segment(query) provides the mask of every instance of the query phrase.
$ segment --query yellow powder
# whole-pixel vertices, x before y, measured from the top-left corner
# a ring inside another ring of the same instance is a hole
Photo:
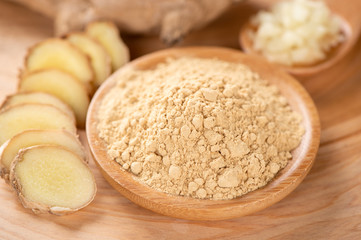
[[[139,181],[153,188],[166,193],[203,199],[231,199],[257,189],[265,185],[276,175],[278,171],[286,166],[288,161],[292,157],[290,151],[298,146],[304,132],[300,115],[293,111],[275,86],[270,86],[256,74],[243,65],[213,59],[181,58],[179,59],[169,59],[152,70],[145,71],[129,70],[120,76],[118,74],[117,84],[105,97],[100,108],[98,129],[100,136],[106,143],[109,156],[120,164],[121,168],[133,173]]]

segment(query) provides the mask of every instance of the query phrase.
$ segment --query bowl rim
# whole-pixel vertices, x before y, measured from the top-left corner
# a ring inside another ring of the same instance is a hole
[[[263,209],[281,200],[296,188],[312,167],[318,148],[320,140],[320,123],[317,110],[310,96],[300,83],[281,69],[256,56],[247,55],[238,50],[220,47],[182,47],[163,50],[145,55],[127,64],[116,72],[105,81],[95,94],[89,106],[86,124],[86,134],[91,152],[96,163],[106,180],[125,197],[137,204],[152,211],[168,216],[192,220],[220,220],[243,216]],[[282,94],[293,99],[290,106],[302,114],[306,132],[299,146],[292,152],[299,156],[291,160],[285,168],[280,171],[275,178],[264,187],[231,200],[203,200],[187,197],[170,195],[153,189],[148,186],[137,181],[134,175],[123,170],[121,166],[107,155],[105,142],[99,137],[97,127],[97,112],[103,98],[111,88],[115,85],[116,77],[129,68],[148,69],[170,57],[176,58],[184,56],[206,58],[218,58],[226,61],[243,63],[249,61],[257,66],[247,65],[252,70],[259,73],[258,69],[264,69],[272,77],[270,81],[278,86]]]

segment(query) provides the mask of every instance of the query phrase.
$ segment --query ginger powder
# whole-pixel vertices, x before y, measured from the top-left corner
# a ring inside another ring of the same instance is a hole
[[[134,174],[137,180],[155,189],[169,194],[204,199],[222,200],[235,198],[266,185],[287,163],[292,158],[291,151],[299,145],[304,132],[301,116],[292,110],[286,100],[275,86],[270,85],[244,65],[213,59],[187,58],[170,59],[151,70],[141,70],[127,69],[122,75],[118,75],[117,84],[104,98],[98,114],[99,121],[98,128],[100,136],[106,143],[108,155],[119,163],[119,167]]]

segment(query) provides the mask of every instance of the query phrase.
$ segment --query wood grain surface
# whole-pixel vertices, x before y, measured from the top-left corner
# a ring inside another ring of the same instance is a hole
[[[264,210],[249,216],[229,220],[210,222],[181,220],[159,215],[134,204],[122,196],[106,182],[91,160],[91,166],[96,178],[99,191],[93,203],[81,211],[68,216],[60,217],[43,215],[37,216],[23,208],[13,193],[4,182],[0,181],[0,240],[35,239],[212,239],[360,239],[361,233],[361,76],[361,43],[359,39],[353,50],[333,68],[302,80],[311,91],[320,115],[322,128],[320,148],[314,165],[309,174],[294,192],[278,203]],[[52,35],[52,25],[51,21],[12,3],[0,1],[0,99],[16,90],[18,69],[21,67],[27,47]],[[186,37],[181,45],[217,45],[239,49],[238,38],[239,29],[250,13],[254,12],[258,4],[264,4],[265,0],[253,0],[248,3],[236,5],[222,17],[205,28]],[[132,58],[166,47],[155,37],[128,36],[125,39],[131,50]],[[361,8],[360,0],[348,0],[345,4]],[[329,84],[319,84],[317,79],[328,78]],[[80,132],[82,142],[86,142],[84,133]]]

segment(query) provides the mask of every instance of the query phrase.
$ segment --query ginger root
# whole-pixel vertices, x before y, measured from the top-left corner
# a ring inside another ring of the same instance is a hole
[[[119,26],[122,31],[134,34],[147,34],[151,33],[160,34],[163,41],[170,44],[178,41],[191,30],[200,28],[213,20],[226,10],[235,0],[190,0],[186,1],[182,0],[158,0],[154,1],[136,0],[129,1],[125,0],[112,1],[108,0],[65,0],[61,1],[51,0],[16,0],[16,1],[45,15],[54,19],[55,31],[56,35],[60,36],[74,30],[81,30],[87,23],[101,19],[106,19],[114,22]]]
[[[77,125],[82,128],[84,128],[88,106],[90,101],[88,93],[86,89],[82,83],[77,79],[71,75],[65,72],[54,69],[50,69],[35,72],[23,75],[19,83],[19,91],[39,91],[48,93],[53,95],[61,100],[70,106],[74,112],[76,119]]]
[[[25,60],[24,68],[20,75],[20,79],[18,89],[19,93],[7,97],[0,109],[0,176],[14,188],[23,206],[30,209],[35,213],[51,213],[57,215],[72,213],[86,206],[95,198],[96,186],[94,178],[87,164],[87,158],[85,152],[76,135],[77,130],[75,123],[80,127],[85,127],[86,116],[91,94],[109,75],[111,71],[111,58],[103,47],[89,36],[83,33],[69,35],[68,40],[60,39],[49,39],[39,43],[30,48]]]
[[[12,161],[13,161],[20,150],[29,147],[37,145],[54,145],[61,146],[73,152],[79,156],[85,161],[87,162],[87,157],[85,153],[84,149],[80,142],[75,135],[67,131],[61,130],[26,130],[16,135],[4,143],[0,148],[0,176],[5,179],[7,183],[9,179],[10,167]]]
[[[70,118],[75,118],[74,113],[70,107],[62,101],[56,97],[50,94],[48,94],[44,92],[37,92],[33,91],[35,92],[27,92],[19,93],[19,92],[15,94],[7,96],[1,107],[1,108],[5,108],[22,104],[30,103],[39,104],[48,104],[58,108],[59,109],[68,114]]]
[[[71,44],[68,41],[54,38],[55,39],[48,39],[37,44],[29,49],[28,53],[25,59],[25,68],[22,74],[23,75],[36,71],[48,69],[56,69],[61,70],[68,73],[72,75],[81,81],[90,93],[93,91],[92,86],[92,82],[94,79],[94,74],[93,69],[87,55]]]
[[[0,112],[0,145],[15,135],[25,130],[32,129],[62,129],[67,130],[75,134],[77,130],[75,126],[75,121],[71,118],[65,113],[57,108],[53,106],[44,104],[24,104],[18,105],[12,107],[6,108]]]
[[[95,73],[95,80],[94,82],[95,88],[99,87],[110,74],[112,69],[111,64],[111,59],[105,48],[98,42],[91,37],[84,33],[78,32],[80,33],[72,33],[67,36],[67,40],[78,48],[90,57],[91,63]],[[126,54],[129,55],[128,51]]]
[[[86,34],[97,40],[105,49],[111,58],[112,68],[113,72],[129,61],[129,50],[120,37],[119,32],[116,26],[111,22],[94,22],[87,25],[86,30]]]
[[[94,198],[96,191],[95,179],[86,163],[79,156],[68,150],[59,146],[43,146],[39,145],[23,149],[17,155],[11,165],[10,170],[10,182],[24,207],[30,209],[35,213],[49,213],[57,215],[62,215],[74,212],[88,205]]]

